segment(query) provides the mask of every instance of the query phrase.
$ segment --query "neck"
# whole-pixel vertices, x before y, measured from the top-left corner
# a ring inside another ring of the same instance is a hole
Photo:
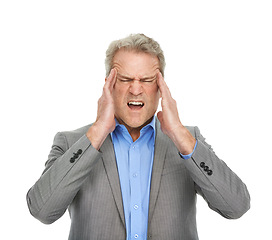
[[[140,136],[140,128],[139,130],[137,129],[138,130],[134,129],[132,131],[128,130],[128,131],[132,138],[133,142],[135,142]]]
[[[127,129],[134,143],[140,136],[140,132],[143,127],[147,125],[152,121],[153,117],[153,115],[151,118],[142,125],[138,127],[132,127],[130,126],[120,119],[117,119],[119,123],[124,125]]]

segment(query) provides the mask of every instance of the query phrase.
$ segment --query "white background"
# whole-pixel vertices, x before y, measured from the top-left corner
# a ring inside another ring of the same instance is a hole
[[[0,43],[1,115],[0,119],[1,149],[1,235],[6,239],[67,239],[70,221],[68,213],[52,225],[44,225],[30,215],[26,204],[25,195],[41,174],[55,134],[59,131],[75,129],[93,122],[96,117],[97,100],[100,96],[105,76],[104,63],[105,51],[111,41],[126,36],[131,33],[144,33],[158,41],[165,53],[167,63],[165,77],[173,96],[177,101],[181,119],[184,125],[197,125],[217,154],[222,159],[238,174],[247,185],[252,199],[250,211],[238,220],[228,220],[211,211],[201,197],[198,198],[198,229],[200,239],[218,240],[241,239],[269,239],[271,224],[271,153],[271,112],[272,48],[272,12],[271,1],[230,0],[226,1],[173,1],[144,0],[84,1],[51,1],[27,0],[23,1],[3,0],[0,4]]]

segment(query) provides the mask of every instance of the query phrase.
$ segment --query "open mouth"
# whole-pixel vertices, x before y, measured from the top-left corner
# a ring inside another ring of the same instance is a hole
[[[143,102],[135,101],[129,101],[127,104],[129,108],[133,110],[137,110],[141,109],[144,105],[144,103]]]

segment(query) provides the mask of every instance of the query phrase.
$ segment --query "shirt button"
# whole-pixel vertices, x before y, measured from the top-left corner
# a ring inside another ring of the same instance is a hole
[[[138,209],[138,205],[134,205],[134,209],[137,210]]]
[[[140,236],[137,234],[135,234],[134,237],[136,239]]]
[[[139,175],[136,173],[134,173],[133,176],[135,178]]]

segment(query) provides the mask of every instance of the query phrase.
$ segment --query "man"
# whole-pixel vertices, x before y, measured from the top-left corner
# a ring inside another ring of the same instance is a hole
[[[172,97],[163,77],[165,64],[163,53],[158,43],[142,34],[136,34],[114,42],[108,48],[105,61],[107,76],[101,97],[98,102],[97,119],[93,124],[70,132],[57,133],[43,174],[27,194],[27,201],[31,214],[42,222],[49,224],[61,217],[68,207],[71,219],[70,239],[89,240],[153,239],[160,240],[173,239],[198,240],[196,225],[196,193],[203,196],[210,208],[229,219],[239,218],[249,209],[250,199],[246,186],[216,155],[201,135],[197,127],[184,127],[180,121],[175,100]],[[160,97],[162,109],[155,117]]]

